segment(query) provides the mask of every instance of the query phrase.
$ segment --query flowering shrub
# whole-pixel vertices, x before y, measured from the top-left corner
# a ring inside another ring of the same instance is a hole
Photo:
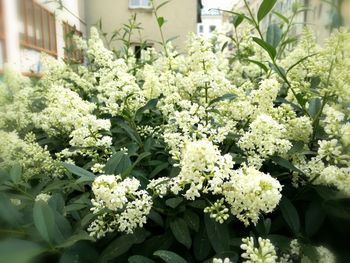
[[[259,23],[273,6],[264,0],[257,17],[235,13],[233,26],[236,31],[242,22],[249,28],[253,27],[260,37],[248,34],[244,30],[229,41],[236,51],[228,57],[226,49],[194,35],[189,36],[187,52],[180,55],[169,43],[164,45],[164,53],[148,48],[138,61],[130,52],[117,56],[105,47],[94,27],[87,42],[77,38],[77,43],[86,55],[87,65],[69,65],[44,56],[45,73],[39,81],[30,80],[8,69],[0,89],[1,179],[0,209],[1,229],[0,253],[5,262],[27,262],[33,258],[39,262],[161,262],[177,263],[192,262],[336,262],[336,256],[345,261],[348,256],[350,175],[349,170],[350,124],[349,120],[350,88],[350,35],[343,29],[335,32],[323,48],[317,45],[309,29],[305,29],[300,39],[293,46],[287,29],[294,23],[282,15],[282,26],[271,25],[265,38],[260,30]]]

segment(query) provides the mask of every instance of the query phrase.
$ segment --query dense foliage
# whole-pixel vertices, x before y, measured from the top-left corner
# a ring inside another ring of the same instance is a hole
[[[123,52],[117,54],[105,48],[97,30],[92,28],[89,41],[75,40],[86,56],[86,65],[66,64],[48,57],[43,57],[45,70],[41,79],[28,79],[9,69],[5,72],[5,81],[0,88],[0,154],[1,158],[0,213],[0,262],[128,262],[135,263],[162,262],[174,263],[197,262],[332,262],[349,260],[350,213],[349,206],[350,185],[349,164],[350,131],[349,114],[350,92],[350,35],[342,29],[334,33],[323,48],[317,45],[311,31],[306,28],[299,40],[292,37],[293,19],[302,9],[295,5],[290,17],[274,12],[278,22],[269,26],[265,35],[260,25],[276,1],[263,1],[257,15],[253,15],[248,7],[248,15],[233,13],[233,37],[218,36],[216,43],[190,34],[186,54],[179,54],[169,42],[163,41],[164,52],[147,49],[138,60],[131,52],[127,41]],[[161,31],[165,19],[155,14]],[[131,33],[132,26],[126,26],[125,32]]]

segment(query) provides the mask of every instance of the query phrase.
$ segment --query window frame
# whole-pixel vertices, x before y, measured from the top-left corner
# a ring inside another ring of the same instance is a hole
[[[69,40],[67,35],[73,33],[73,35],[76,35],[82,38],[83,34],[81,31],[77,30],[75,24],[74,26],[70,25],[67,21],[63,21],[62,23],[63,31],[64,45],[65,43],[64,52],[64,57],[66,60],[70,60],[74,62],[82,64],[83,62],[84,64],[84,56],[82,51],[78,49],[77,49],[72,53],[71,54],[66,50],[69,48],[74,44],[71,38]]]
[[[20,6],[18,6],[20,15],[23,19],[23,25],[24,27],[23,38],[20,34],[20,43],[21,47],[38,51],[46,53],[53,56],[57,58],[57,39],[56,18],[54,14],[46,8],[40,4],[33,0],[20,0]],[[33,30],[33,34],[34,44],[29,39],[30,36],[28,32],[29,25],[28,20],[29,20],[28,16],[27,5],[31,5],[32,9],[31,19],[32,19]],[[41,39],[37,38],[37,28],[40,28],[41,32]],[[38,10],[40,15],[40,19],[39,24],[36,17],[36,10]],[[45,25],[43,24],[47,24],[48,35],[45,34]],[[47,40],[48,48],[45,46]]]
[[[148,1],[148,5],[144,5],[143,3],[145,0],[139,0],[139,4],[137,5],[132,4],[132,1],[134,0],[129,0],[128,5],[129,9],[144,9],[148,10],[152,9],[151,1],[149,0],[147,0],[145,1]]]

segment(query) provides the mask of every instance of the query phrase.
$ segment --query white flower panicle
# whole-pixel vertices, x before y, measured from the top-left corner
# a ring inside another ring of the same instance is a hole
[[[108,175],[99,175],[94,181],[92,185],[92,190],[94,194],[95,198],[91,200],[93,205],[91,209],[93,213],[98,215],[96,219],[91,223],[88,229],[91,235],[100,238],[106,235],[107,233],[117,231],[128,233],[132,233],[137,227],[142,227],[146,222],[146,218],[150,211],[152,206],[152,199],[146,190],[140,190],[140,182],[135,178],[127,178],[122,180],[120,176]]]
[[[274,246],[269,239],[264,239],[260,237],[259,236],[258,241],[256,245],[253,237],[248,237],[242,239],[241,249],[244,251],[241,255],[243,262],[248,263],[275,263],[277,262],[277,258],[276,251]]]

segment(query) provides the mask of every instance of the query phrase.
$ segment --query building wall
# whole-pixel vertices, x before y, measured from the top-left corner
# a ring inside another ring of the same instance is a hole
[[[20,33],[19,13],[20,3],[16,0],[3,0],[3,4],[5,31],[6,62],[25,73],[34,73],[41,70],[41,62],[40,64],[41,51],[35,48],[29,48],[21,44],[19,31]],[[34,0],[42,7],[55,15],[55,29],[57,53],[56,57],[59,59],[64,59],[65,37],[63,31],[63,22],[66,22],[72,26],[74,26],[85,35],[86,30],[85,15],[85,0],[62,0],[62,7],[58,2],[42,0]]]
[[[151,10],[135,9],[129,9],[129,0],[86,0],[86,17],[88,27],[93,26],[101,19],[102,23],[103,31],[110,34],[123,26],[123,24],[128,23],[128,21],[133,14],[137,14],[137,22],[140,22],[143,29],[139,34],[133,35],[131,41],[135,43],[139,43],[146,40],[153,43],[161,40],[157,23],[154,15]],[[183,51],[185,44],[186,37],[188,32],[196,32],[197,18],[197,0],[173,0],[159,10],[159,15],[164,17],[167,22],[163,27],[163,31],[166,39],[177,37],[172,43]],[[112,47],[118,48],[121,47],[121,42],[115,42]],[[155,0],[156,5],[162,2],[161,0]],[[155,47],[159,49],[159,45],[155,43]]]
[[[222,28],[223,24],[222,17],[221,15],[217,16],[212,15],[214,16],[207,15],[209,16],[203,16],[202,14],[202,22],[198,24],[197,29],[198,36],[199,35],[203,36],[208,39],[212,37],[214,32],[216,31],[217,32],[222,32]],[[215,31],[211,31],[211,26],[215,27]],[[203,30],[201,33],[200,28],[204,29]]]

